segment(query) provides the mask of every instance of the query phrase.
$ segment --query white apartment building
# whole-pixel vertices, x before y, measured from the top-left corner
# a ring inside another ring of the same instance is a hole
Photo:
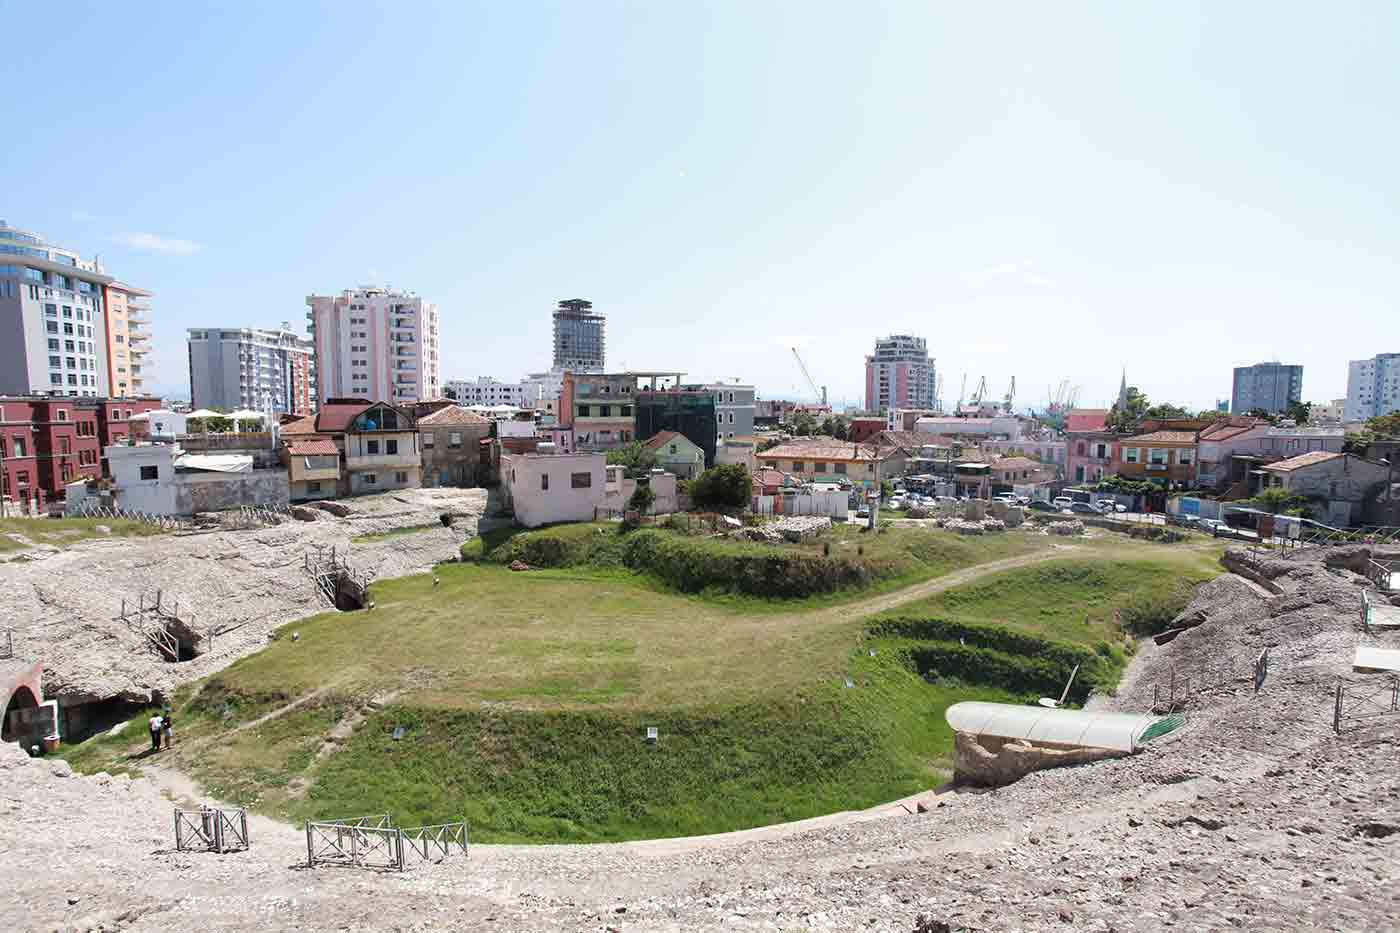
[[[527,397],[534,400],[532,406],[536,411],[542,424],[554,424],[559,414],[558,407],[559,399],[563,389],[564,370],[555,368],[545,372],[528,374],[520,383],[526,388]]]
[[[437,305],[408,291],[365,285],[333,296],[307,296],[309,331],[314,348],[317,398],[323,403],[330,398],[362,398],[399,404],[441,398],[440,371],[439,316]]]
[[[534,408],[539,397],[537,387],[524,381],[516,383],[503,383],[489,377],[480,377],[474,381],[460,380],[450,380],[442,384],[443,395],[465,406],[476,405],[509,405],[522,408]]]
[[[1358,422],[1393,412],[1400,408],[1400,353],[1384,353],[1367,360],[1354,360],[1349,363],[1347,390],[1343,420],[1347,422]]]
[[[104,291],[115,282],[96,261],[84,260],[76,252],[51,245],[36,233],[15,229],[0,220],[0,394],[42,393],[92,397],[111,395]]]
[[[284,321],[281,330],[252,328],[190,328],[187,337],[192,407],[231,411],[239,409],[270,410],[275,413],[309,414],[315,410],[313,342],[292,332],[290,324]]]

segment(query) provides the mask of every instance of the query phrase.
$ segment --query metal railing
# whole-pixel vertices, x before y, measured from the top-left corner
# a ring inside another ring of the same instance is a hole
[[[1157,712],[1173,712],[1180,708],[1198,693],[1238,680],[1251,684],[1253,691],[1257,693],[1263,686],[1269,673],[1269,650],[1266,646],[1258,655],[1251,657],[1228,657],[1215,661],[1211,661],[1186,669],[1171,668],[1165,681],[1155,682],[1152,687],[1152,711]]]
[[[1351,684],[1338,683],[1335,689],[1333,727],[1335,732],[1340,733],[1346,728],[1358,728],[1378,719],[1400,714],[1400,675],[1393,675],[1380,679]]]
[[[249,848],[249,838],[247,812],[242,808],[214,808],[203,806],[196,810],[175,808],[174,813],[174,826],[177,851],[206,850],[221,853]]]
[[[407,853],[422,861],[439,861],[451,855],[458,848],[464,857],[468,852],[468,829],[466,821],[409,828],[395,827],[390,816],[386,814],[345,820],[307,821],[305,825],[309,868],[319,865],[343,865],[404,871]]]
[[[146,512],[118,507],[110,507],[90,502],[84,502],[79,508],[77,517],[92,518],[124,519],[146,523],[168,531],[183,530],[190,527],[189,523],[178,518],[167,516],[161,516]]]

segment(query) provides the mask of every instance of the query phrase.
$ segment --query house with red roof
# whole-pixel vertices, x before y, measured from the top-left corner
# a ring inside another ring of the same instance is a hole
[[[422,456],[415,416],[409,411],[386,403],[352,398],[328,398],[315,414],[284,424],[281,428],[284,461],[288,464],[292,501],[327,498],[417,487],[421,486]],[[337,465],[332,478],[327,445],[312,441],[329,441],[336,451]]]
[[[492,421],[463,406],[450,403],[444,406],[436,406],[417,419],[420,449],[422,453],[422,486],[427,487],[469,487],[481,484],[491,461],[489,450],[483,459],[483,440],[491,435]]]
[[[1118,435],[1107,427],[1107,419],[1110,412],[1106,409],[1073,409],[1067,413],[1065,421],[1066,445],[1065,459],[1066,479],[1076,483],[1095,483],[1115,474],[1119,452]]]

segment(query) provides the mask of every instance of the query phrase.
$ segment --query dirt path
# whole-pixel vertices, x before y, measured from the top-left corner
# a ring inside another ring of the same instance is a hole
[[[1073,544],[1052,545],[1049,550],[975,565],[857,603],[848,604],[810,612],[792,614],[791,619],[807,622],[840,620],[846,621],[880,613],[945,591],[974,581],[982,577],[1043,562],[1072,556],[1078,549]]]

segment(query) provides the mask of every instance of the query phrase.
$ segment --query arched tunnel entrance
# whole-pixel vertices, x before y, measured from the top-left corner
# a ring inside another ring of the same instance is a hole
[[[0,740],[7,742],[19,741],[30,738],[32,730],[22,711],[36,708],[39,704],[37,698],[28,686],[20,685],[11,694],[6,705],[3,718],[0,722]]]

